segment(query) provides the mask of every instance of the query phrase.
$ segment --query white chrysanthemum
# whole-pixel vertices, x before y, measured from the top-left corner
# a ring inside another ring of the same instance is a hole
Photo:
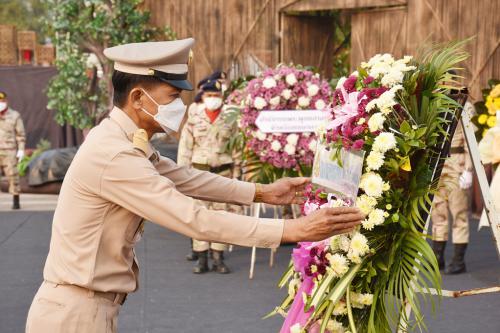
[[[377,209],[372,210],[368,216],[368,221],[374,225],[377,226],[383,224],[385,220],[385,211],[381,209],[375,208]]]
[[[385,123],[386,117],[381,113],[375,113],[369,118],[368,123],[369,130],[372,132],[375,132],[383,129],[384,121]]]
[[[310,103],[310,98],[309,98],[305,96],[300,96],[302,97],[299,97],[298,101],[298,105],[303,108],[308,107]]]
[[[347,258],[350,259],[348,260],[355,264],[360,264],[362,261],[361,256],[357,253],[350,249],[347,254]]]
[[[373,150],[378,151],[384,153],[392,149],[396,148],[396,139],[393,133],[388,132],[385,132],[381,133],[375,138],[373,146]]]
[[[284,148],[284,152],[288,154],[289,155],[294,155],[296,151],[296,147],[295,145],[287,144],[286,144]]]
[[[317,147],[317,141],[314,139],[310,141],[308,145],[309,150],[312,150],[310,151],[315,152]]]
[[[319,89],[318,85],[314,84],[311,84],[307,89],[308,95],[311,97],[313,97],[318,94],[319,90]]]
[[[297,145],[299,137],[299,135],[292,133],[287,136],[287,143],[291,145]]]
[[[290,99],[292,95],[292,91],[289,89],[284,89],[281,94],[281,95],[285,100],[289,100]]]
[[[366,157],[367,169],[368,171],[373,170],[379,170],[380,168],[384,163],[384,154],[378,151],[374,150]]]
[[[254,100],[254,107],[259,110],[261,110],[268,105],[265,99],[261,97],[256,97]]]
[[[332,270],[334,274],[336,277],[340,277],[344,275],[348,270],[349,268],[347,259],[344,255],[336,253],[334,254],[327,254],[326,258],[329,260],[329,266]]]
[[[258,140],[263,141],[267,138],[267,135],[261,131],[259,130],[258,130],[254,132],[254,135]]]
[[[363,309],[365,306],[369,306],[372,305],[373,301],[373,295],[368,293],[363,294],[359,293],[351,292],[350,295],[351,300],[351,304],[353,308]]]
[[[351,252],[351,250],[354,255],[364,256],[369,250],[368,241],[366,237],[362,234],[358,232],[353,236],[352,236],[350,244],[349,252]]]
[[[332,315],[337,316],[341,316],[347,314],[347,309],[346,304],[344,301],[340,300],[335,305],[333,310]]]
[[[266,77],[263,81],[263,87],[267,89],[271,89],[275,87],[276,87],[276,80],[272,77]]]
[[[350,239],[347,235],[340,235],[339,238],[339,249],[345,252],[347,252],[349,249],[351,240]]]
[[[365,194],[364,194],[360,196],[359,196],[356,201],[356,206],[360,209],[363,214],[368,215],[373,209],[376,205],[377,204],[377,200],[376,199]]]
[[[296,84],[297,83],[297,79],[295,75],[296,74],[291,73],[287,75],[285,80],[288,85],[292,86]]]
[[[321,99],[320,99],[315,102],[315,108],[318,110],[324,110],[326,107],[326,103]]]
[[[282,148],[282,146],[280,142],[276,140],[274,140],[271,145],[271,148],[272,150],[277,152],[278,151]]]
[[[366,219],[362,221],[362,226],[365,230],[372,231],[375,226],[372,220],[371,222],[369,219]]]
[[[384,183],[380,175],[373,172],[369,172],[362,175],[360,182],[360,187],[368,196],[372,197],[377,198],[381,196],[383,192]]]
[[[389,70],[389,72],[383,76],[381,80],[381,84],[386,87],[391,87],[402,82],[404,77],[404,72],[401,71],[393,68],[394,69]]]
[[[342,323],[332,319],[330,319],[327,324],[326,329],[328,332],[335,333],[346,333],[346,329],[342,324]]]
[[[279,105],[280,103],[280,96],[276,96],[270,99],[270,105],[275,107]]]

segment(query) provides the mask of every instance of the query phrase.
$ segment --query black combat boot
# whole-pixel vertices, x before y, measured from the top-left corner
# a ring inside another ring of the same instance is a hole
[[[209,270],[208,267],[208,251],[203,251],[199,252],[196,252],[198,259],[197,265],[193,268],[193,273],[196,274],[200,274],[205,273]]]
[[[445,268],[444,253],[446,245],[446,241],[433,241],[433,250],[435,254],[438,264],[439,270],[443,270]]]
[[[447,268],[445,272],[447,274],[460,274],[466,272],[466,267],[464,259],[467,246],[467,242],[463,244],[454,244],[454,256],[451,263]]]
[[[194,261],[198,260],[198,253],[193,250],[193,241],[191,238],[191,253],[190,253],[186,256],[186,260],[189,261]]]
[[[221,274],[226,274],[230,273],[230,272],[229,268],[225,265],[224,261],[223,251],[220,251],[212,250],[213,256],[213,262],[212,271],[214,271]]]
[[[13,202],[12,209],[15,210],[19,210],[20,208],[20,200],[19,195],[14,195],[13,198]]]

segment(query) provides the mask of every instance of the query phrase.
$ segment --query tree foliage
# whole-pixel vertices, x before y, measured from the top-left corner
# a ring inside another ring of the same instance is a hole
[[[106,48],[121,44],[148,41],[159,39],[164,40],[175,39],[175,35],[169,27],[161,28],[149,26],[150,13],[142,9],[142,0],[45,0],[48,14],[43,20],[48,34],[52,36],[56,47],[58,58],[56,64],[59,73],[50,83],[48,88],[49,108],[56,110],[56,121],[61,124],[67,123],[79,128],[88,128],[95,124],[112,107],[112,86],[111,81],[112,63],[106,59],[103,52]],[[94,54],[97,60],[96,64],[88,64],[89,54]]]

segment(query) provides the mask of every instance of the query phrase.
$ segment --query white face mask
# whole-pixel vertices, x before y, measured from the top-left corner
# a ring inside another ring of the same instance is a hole
[[[5,102],[0,102],[0,111],[4,111],[7,107],[7,103]]]
[[[144,112],[151,116],[162,128],[166,133],[178,132],[183,120],[184,116],[186,112],[186,106],[181,99],[182,98],[177,98],[169,104],[161,105],[156,102],[145,90],[141,90],[158,106],[157,113],[153,115],[143,108],[141,108]]]
[[[205,97],[204,99],[204,103],[207,109],[211,111],[220,109],[220,108],[222,105],[222,98],[218,97]]]

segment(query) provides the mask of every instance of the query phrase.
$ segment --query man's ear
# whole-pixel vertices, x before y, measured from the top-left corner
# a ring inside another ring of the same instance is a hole
[[[141,89],[137,88],[134,88],[130,91],[129,96],[129,101],[132,108],[137,109],[141,109],[143,106],[142,98],[144,94]]]

